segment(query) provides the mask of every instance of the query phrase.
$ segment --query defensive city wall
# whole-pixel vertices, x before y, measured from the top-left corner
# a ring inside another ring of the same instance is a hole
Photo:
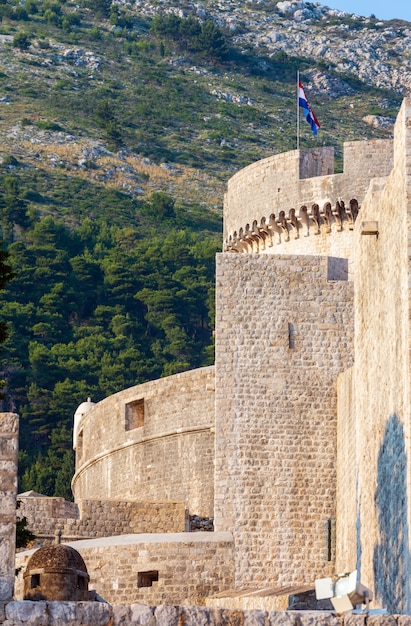
[[[166,624],[247,624],[304,624],[364,624],[364,616],[276,613],[268,605],[271,585],[312,585],[315,578],[357,569],[362,582],[375,592],[375,606],[385,606],[392,615],[367,618],[367,624],[408,626],[410,618],[393,615],[411,612],[410,489],[410,413],[411,99],[404,100],[395,127],[394,140],[345,144],[343,174],[334,174],[330,149],[299,151],[266,159],[238,173],[229,183],[225,204],[225,251],[217,256],[216,285],[216,366],[188,372],[128,389],[103,400],[77,419],[74,435],[77,467],[72,486],[80,513],[73,526],[79,528],[101,508],[101,518],[121,513],[131,528],[139,517],[137,501],[142,514],[159,502],[158,519],[174,519],[165,532],[139,533],[75,542],[90,570],[92,586],[114,603],[133,605],[115,611],[112,623],[135,624]],[[215,533],[183,533],[172,530],[187,519],[187,513],[214,518]],[[190,605],[218,592],[218,598],[208,598],[209,607],[132,608],[145,604]],[[258,599],[260,611],[246,611],[239,598],[244,588]],[[210,607],[214,600],[221,606],[237,606],[238,611]],[[28,555],[22,552],[17,561],[23,565]]]
[[[190,513],[203,517],[213,517],[214,495],[213,473],[214,469],[214,366],[179,374],[127,389],[105,399],[87,412],[76,426],[74,440],[76,451],[76,472],[71,483],[76,502],[95,499],[130,500],[153,502],[183,502]]]

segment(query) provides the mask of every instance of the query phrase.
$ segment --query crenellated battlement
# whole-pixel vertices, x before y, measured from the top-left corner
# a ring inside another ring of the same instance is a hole
[[[349,257],[352,246],[352,232],[359,209],[367,194],[373,179],[386,179],[393,169],[393,143],[390,139],[344,143],[343,172],[334,174],[334,150],[330,147],[296,150],[272,156],[251,164],[238,172],[228,181],[224,202],[224,251],[243,252],[302,254],[336,254]],[[345,233],[334,237],[334,233]]]
[[[298,214],[295,208],[289,209],[288,214],[282,209],[277,216],[272,212],[268,219],[264,216],[259,220],[254,220],[251,225],[247,224],[230,234],[224,243],[224,251],[233,252],[260,253],[279,244],[295,239],[323,234],[329,235],[334,232],[338,233],[345,230],[352,231],[360,208],[356,198],[352,198],[346,204],[343,199],[337,200],[333,207],[330,202],[326,202],[320,207],[319,203],[313,203],[309,208],[305,205],[300,206]]]

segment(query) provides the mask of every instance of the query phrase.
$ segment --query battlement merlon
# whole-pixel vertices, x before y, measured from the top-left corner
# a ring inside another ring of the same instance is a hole
[[[229,180],[224,200],[224,240],[240,228],[264,217],[268,218],[273,212],[277,215],[283,210],[288,215],[290,209],[298,209],[303,205],[311,206],[316,203],[322,206],[329,202],[333,207],[338,199],[348,201],[355,198],[360,206],[366,194],[372,179],[388,176],[393,168],[393,140],[376,139],[378,140],[344,143],[343,173],[334,174],[334,149],[330,147],[297,150],[271,156],[250,165],[239,171]]]

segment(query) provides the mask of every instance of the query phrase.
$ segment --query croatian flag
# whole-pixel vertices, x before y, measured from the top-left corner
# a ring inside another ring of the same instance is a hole
[[[299,101],[299,106],[303,108],[305,116],[307,121],[310,125],[314,135],[317,135],[320,124],[317,119],[311,107],[308,102],[302,83],[299,80],[299,87],[298,91]]]

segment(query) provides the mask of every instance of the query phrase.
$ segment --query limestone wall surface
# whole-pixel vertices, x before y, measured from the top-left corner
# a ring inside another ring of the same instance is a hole
[[[357,533],[356,558],[362,581],[374,591],[380,603],[391,611],[408,612],[410,605],[410,465],[410,304],[411,170],[411,99],[405,99],[395,125],[394,140],[394,167],[384,186],[370,190],[362,205],[361,218],[355,229],[355,344],[354,393],[358,458],[358,473],[356,481],[352,486],[356,493],[355,513]],[[361,222],[378,221],[378,236],[362,234]]]
[[[358,517],[357,492],[359,459],[361,452],[361,446],[357,436],[357,429],[355,405],[355,387],[354,366],[338,377],[337,385],[338,403],[337,448],[337,505],[336,528],[336,555],[335,572],[350,572],[356,569],[358,565],[357,558],[357,531]]]
[[[79,424],[76,451],[76,472],[72,482],[72,487],[76,502],[91,499],[120,499],[150,502],[162,501],[183,502],[191,513],[205,517],[213,515],[213,500],[214,424],[215,418],[214,395],[214,367],[207,367],[172,376],[127,389],[103,400],[84,416]]]
[[[328,259],[319,257],[273,256],[222,253],[217,256],[216,364],[216,425],[215,530],[233,530],[236,551],[236,586],[275,583],[286,584],[312,582],[315,577],[331,574],[334,564],[329,558],[327,527],[329,520],[335,520],[336,474],[336,376],[353,364],[353,285],[347,281],[327,281]]]
[[[393,150],[392,141],[379,139],[365,142],[348,142],[344,144],[344,159],[343,174],[334,174],[333,152],[331,148],[321,148],[298,150],[272,156],[252,164],[241,170],[229,180],[224,201],[224,240],[232,232],[264,216],[268,219],[271,213],[277,214],[282,210],[287,212],[292,208],[299,209],[301,205],[322,204],[329,202],[333,205],[337,199],[341,198],[348,203],[351,198],[356,198],[360,204],[364,200],[371,178],[388,176],[391,171]]]
[[[205,597],[234,587],[234,566],[233,541],[231,533],[201,533],[148,534],[130,535],[85,541],[80,540],[69,544],[77,550],[84,559],[90,578],[89,588],[94,589],[110,604],[130,604],[135,602],[145,604],[203,604]],[[23,567],[16,583],[16,599],[23,599],[23,588],[22,575],[33,550],[17,554],[16,567]]]
[[[18,438],[19,426],[18,415],[11,413],[0,413],[0,603],[13,597],[14,581],[14,564],[15,542],[16,508],[17,480]]]

